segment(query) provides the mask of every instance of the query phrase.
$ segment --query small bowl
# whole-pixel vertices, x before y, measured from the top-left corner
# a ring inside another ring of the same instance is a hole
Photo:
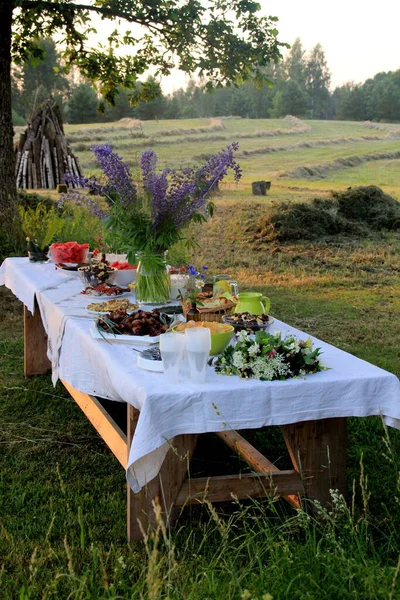
[[[116,269],[109,269],[109,275],[105,281],[101,281],[95,277],[91,271],[87,271],[87,268],[83,267],[79,267],[78,272],[79,276],[82,282],[86,286],[90,286],[96,288],[101,284],[106,283],[110,285],[115,283],[116,276],[118,272]]]
[[[274,318],[268,315],[252,315],[249,313],[244,313],[236,314],[235,313],[228,315],[224,315],[222,318],[222,322],[226,324],[231,325],[234,329],[236,333],[244,330],[250,333],[255,333],[258,331],[266,331],[274,321]],[[256,321],[260,321],[267,316],[268,320],[261,323]],[[247,320],[241,318],[240,319],[241,315],[246,315]]]
[[[215,356],[223,352],[230,342],[234,334],[234,328],[231,326],[229,331],[218,333],[211,333],[211,343],[210,356]],[[172,328],[172,332],[179,333],[184,333],[184,331],[180,331],[176,329],[177,325]]]
[[[132,283],[136,281],[136,269],[128,269],[120,270],[116,269],[116,277],[114,281],[115,284],[121,287],[125,287]]]

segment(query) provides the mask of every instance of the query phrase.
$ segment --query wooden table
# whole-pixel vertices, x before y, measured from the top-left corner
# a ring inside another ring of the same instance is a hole
[[[143,533],[156,524],[154,501],[160,504],[163,517],[167,525],[174,520],[177,507],[206,500],[213,502],[229,501],[233,499],[260,498],[270,495],[280,495],[294,507],[298,508],[303,499],[318,500],[323,505],[330,505],[330,489],[338,489],[341,493],[345,493],[346,465],[346,418],[329,418],[280,426],[293,466],[292,470],[280,470],[234,430],[215,433],[250,466],[252,472],[244,474],[194,478],[188,477],[190,462],[199,434],[188,434],[178,435],[173,439],[158,476],[147,484],[139,493],[134,493],[127,485],[127,535],[129,540],[143,539]],[[63,384],[124,468],[126,468],[130,448],[138,419],[139,411],[127,403],[127,431],[126,435],[96,397],[80,392],[63,380]],[[47,338],[37,304],[33,316],[24,306],[24,375],[29,376],[46,373],[51,366],[47,356]]]

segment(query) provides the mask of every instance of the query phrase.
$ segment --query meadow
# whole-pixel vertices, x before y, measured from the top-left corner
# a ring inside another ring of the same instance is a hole
[[[59,385],[54,389],[48,377],[23,378],[22,310],[18,302],[6,289],[0,288],[0,516],[0,597],[5,600],[62,599],[214,599],[245,600],[310,599],[395,599],[400,597],[400,533],[400,432],[384,427],[379,417],[349,419],[348,444],[348,489],[345,499],[336,498],[331,512],[319,511],[316,517],[290,510],[280,499],[210,507],[206,504],[183,509],[176,531],[158,530],[144,545],[125,542],[125,475],[74,402]],[[215,198],[216,214],[207,224],[192,230],[200,244],[191,258],[196,265],[207,264],[212,272],[228,271],[238,280],[241,290],[259,290],[270,297],[274,316],[400,376],[400,231],[378,231],[367,237],[336,236],[282,243],[270,240],[260,225],[279,203],[309,202],[315,198],[330,198],[332,192],[360,185],[377,185],[400,202],[399,157],[400,125],[338,122],[220,118],[211,120],[162,121],[66,126],[66,134],[86,173],[98,173],[89,146],[110,141],[136,174],[142,151],[151,145],[157,153],[161,167],[195,163],[233,141],[239,141],[237,157],[244,174],[238,186],[227,181]],[[282,469],[289,461],[278,429],[264,431],[247,431],[244,435]],[[206,444],[218,468],[231,459],[210,435]],[[271,180],[271,188],[265,197],[251,196],[251,181]],[[304,176],[317,165],[319,176]]]

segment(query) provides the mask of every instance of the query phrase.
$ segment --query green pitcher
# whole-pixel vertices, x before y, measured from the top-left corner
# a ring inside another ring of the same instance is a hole
[[[240,313],[247,312],[251,314],[257,315],[264,314],[268,314],[270,309],[270,299],[257,292],[245,292],[243,293],[239,293],[238,298],[238,302],[234,310],[235,313]]]

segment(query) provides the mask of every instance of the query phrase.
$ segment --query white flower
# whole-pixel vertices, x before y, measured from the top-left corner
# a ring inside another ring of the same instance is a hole
[[[248,338],[248,334],[246,330],[243,330],[239,332],[238,336],[238,340],[241,341],[246,341]]]
[[[254,342],[248,349],[248,352],[249,356],[256,356],[258,352],[260,347],[258,343]]]
[[[198,289],[202,289],[204,286],[204,281],[200,279],[196,279],[195,281],[195,285]]]
[[[299,352],[300,348],[298,340],[296,340],[294,339],[290,344],[286,345],[286,348],[290,351],[294,353],[295,353]]]
[[[243,368],[244,364],[244,359],[242,353],[239,351],[237,351],[233,353],[232,358],[232,362],[235,367],[239,369]]]

